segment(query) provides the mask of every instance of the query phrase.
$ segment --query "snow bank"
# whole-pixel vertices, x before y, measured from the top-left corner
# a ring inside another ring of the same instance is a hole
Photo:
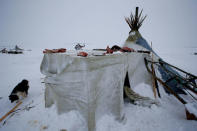
[[[0,89],[0,97],[3,97],[0,100],[0,117],[9,111],[16,103],[12,103],[12,105],[8,99],[9,94],[12,90],[16,84],[26,77],[30,82],[30,87],[29,94],[27,98],[23,100],[23,104],[17,109],[23,109],[27,106],[35,106],[29,110],[19,110],[5,119],[0,125],[0,131],[9,131],[14,130],[21,131],[25,130],[32,131],[42,130],[51,131],[58,131],[61,129],[66,129],[69,131],[87,131],[88,129],[85,121],[80,113],[76,111],[72,111],[65,113],[61,115],[57,115],[57,110],[55,106],[53,106],[50,108],[45,108],[44,93],[45,88],[43,82],[43,76],[40,72],[39,68],[43,57],[42,50],[33,50],[33,51],[25,53],[21,55],[14,55],[0,54],[0,58],[1,62],[0,67],[1,78]],[[155,130],[160,131],[175,131],[173,130],[182,131],[196,131],[197,123],[196,121],[190,121],[186,120],[185,111],[185,107],[176,99],[172,95],[168,95],[161,89],[164,89],[160,87],[161,99],[160,98],[161,106],[153,106],[150,108],[133,105],[129,103],[124,104],[123,112],[125,113],[125,121],[123,123],[119,123],[114,116],[110,115],[105,115],[97,122],[96,127],[97,131],[139,131],[149,130],[151,131]],[[136,85],[136,88],[142,89],[148,87],[143,83]],[[144,92],[144,95],[149,95],[149,93]],[[188,60],[183,57],[184,61]],[[3,126],[3,124],[6,120],[6,122]]]
[[[148,97],[154,99],[154,96],[152,86],[149,85],[144,83],[141,83],[139,84],[132,89],[137,93],[142,96]]]

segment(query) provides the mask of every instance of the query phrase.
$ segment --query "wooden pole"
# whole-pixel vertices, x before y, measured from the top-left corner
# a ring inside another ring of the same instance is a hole
[[[159,88],[158,84],[157,79],[155,79],[156,74],[155,73],[154,65],[153,61],[154,63],[153,56],[153,52],[152,53],[152,65],[151,63],[152,72],[154,79],[153,77],[154,82],[153,80],[154,84],[154,85],[157,91],[159,98],[161,98],[160,91],[159,93]],[[152,41],[151,43],[151,49],[152,47]],[[153,51],[153,49],[151,50]]]
[[[179,96],[168,86],[160,79],[158,78],[156,78],[164,87],[178,99],[182,104],[185,104],[188,103]]]
[[[0,119],[0,123],[2,121],[10,114],[20,105],[23,103],[21,101],[15,105],[12,109],[1,118]]]
[[[159,61],[159,62],[170,66],[184,73],[193,77],[197,79],[197,76],[194,75],[183,70],[179,68],[168,63],[163,61]]]
[[[181,83],[179,79],[183,80],[183,81],[187,82],[189,81],[185,78],[181,76],[179,76],[175,73],[174,73],[171,71],[165,68],[167,67],[163,66],[163,64],[166,64],[171,67],[173,66],[165,62],[161,62],[160,60],[159,64],[160,62],[161,66],[159,66],[167,72],[175,76],[173,79],[176,79],[178,83],[179,83],[185,87],[183,88],[186,88],[193,92],[193,93],[197,94],[197,93],[196,89],[195,91],[193,87],[192,89],[191,87],[186,84],[188,83],[183,84],[182,81]],[[190,85],[196,88],[197,88],[193,83],[189,82]],[[150,60],[146,60],[146,61],[151,63],[151,62]],[[152,62],[154,64],[155,63],[156,64],[157,63],[159,62]],[[166,82],[170,80],[172,79],[167,80]]]
[[[164,87],[178,99],[182,104],[186,104],[187,102],[178,95],[166,84],[164,83],[166,82],[164,82],[160,79],[158,77],[154,76],[156,80],[158,80]],[[147,67],[148,72],[152,73],[151,72],[151,71],[148,67],[148,62],[146,58],[144,58],[146,69]]]
[[[138,11],[139,7],[136,7],[135,17],[137,20],[138,16]]]
[[[152,80],[153,88],[154,96],[156,99],[156,88],[155,77],[155,73],[153,63],[152,63],[151,62],[152,75]],[[152,53],[152,62],[153,62],[153,51]],[[152,47],[152,41],[151,43],[151,49]]]
[[[197,91],[193,89],[196,88],[197,88],[197,87],[196,83],[188,82],[189,81],[185,78],[181,76],[179,76],[171,71],[169,70],[167,71],[176,76],[177,76],[177,77],[175,77],[178,82],[180,83],[180,81],[176,78],[178,77],[179,78],[180,78],[185,81],[187,82],[192,86],[194,87],[192,89],[191,87],[187,85],[187,83],[183,86],[188,89],[194,93],[197,94]],[[192,76],[194,80],[197,79],[197,76],[196,76],[181,69],[168,63],[163,61],[159,61],[161,65],[162,64],[165,64],[176,69],[181,72],[186,74],[187,75],[191,76],[191,78]],[[162,67],[166,70],[166,69],[163,65]]]
[[[134,31],[135,29],[138,30],[137,23],[138,25],[138,11],[139,7],[136,7],[135,17],[134,22]]]

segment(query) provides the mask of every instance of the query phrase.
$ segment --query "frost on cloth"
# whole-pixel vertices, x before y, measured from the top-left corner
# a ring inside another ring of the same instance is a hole
[[[83,57],[75,57],[64,54],[45,54],[41,66],[41,72],[46,75],[45,80],[45,101],[46,107],[50,107],[51,105],[55,103],[59,114],[73,110],[79,111],[83,116],[87,123],[89,130],[90,131],[94,130],[96,121],[106,114],[114,115],[117,120],[122,120],[124,116],[123,107],[124,102],[123,99],[123,87],[126,74],[128,72],[131,87],[135,86],[141,82],[149,84],[151,77],[146,70],[144,63],[143,64],[144,57],[148,57],[146,54],[132,53],[122,53],[120,54],[116,54],[104,56],[98,56],[82,58]]]

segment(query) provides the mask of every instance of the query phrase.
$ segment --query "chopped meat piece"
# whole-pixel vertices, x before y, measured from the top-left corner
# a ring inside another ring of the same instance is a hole
[[[78,56],[87,57],[88,55],[88,53],[84,52],[80,52],[76,55]]]

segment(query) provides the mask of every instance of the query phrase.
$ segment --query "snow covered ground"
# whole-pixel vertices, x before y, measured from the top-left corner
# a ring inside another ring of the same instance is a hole
[[[13,107],[15,106],[15,103],[10,103],[8,97],[13,88],[23,79],[29,80],[30,89],[28,97],[24,99],[22,105],[13,113],[0,123],[0,131],[9,131],[13,130],[22,131],[37,131],[41,130],[54,131],[66,129],[68,131],[87,131],[87,127],[81,115],[77,111],[73,111],[61,115],[57,115],[55,106],[49,108],[45,108],[44,101],[44,89],[45,89],[43,81],[44,77],[40,72],[40,65],[43,57],[42,50],[35,49],[31,51],[27,51],[22,54],[15,55],[9,54],[0,54],[0,62],[1,60],[0,69],[1,78],[0,87],[0,118],[6,113]],[[125,103],[124,108],[125,116],[125,120],[122,124],[115,120],[113,116],[105,116],[98,121],[96,129],[98,131],[143,131],[147,130],[154,131],[152,130],[161,131],[197,131],[197,121],[190,121],[186,120],[185,110],[184,106],[177,100],[172,96],[166,95],[160,87],[162,99],[157,100],[160,102],[160,106],[151,105],[151,108],[133,105],[129,103]],[[163,59],[169,61],[173,64],[177,62],[179,66],[183,67],[186,61],[191,61],[191,59],[187,59],[189,56],[184,54],[178,57],[175,55],[172,56],[170,53],[163,51],[161,54],[162,57],[167,56]],[[189,54],[189,55],[193,60],[191,64],[185,66],[191,73],[193,72],[197,75],[196,64],[194,61],[197,56]],[[139,93],[141,89],[143,95],[150,95],[151,92],[148,91],[145,84],[142,83],[134,90]],[[177,58],[182,58],[181,60]]]

